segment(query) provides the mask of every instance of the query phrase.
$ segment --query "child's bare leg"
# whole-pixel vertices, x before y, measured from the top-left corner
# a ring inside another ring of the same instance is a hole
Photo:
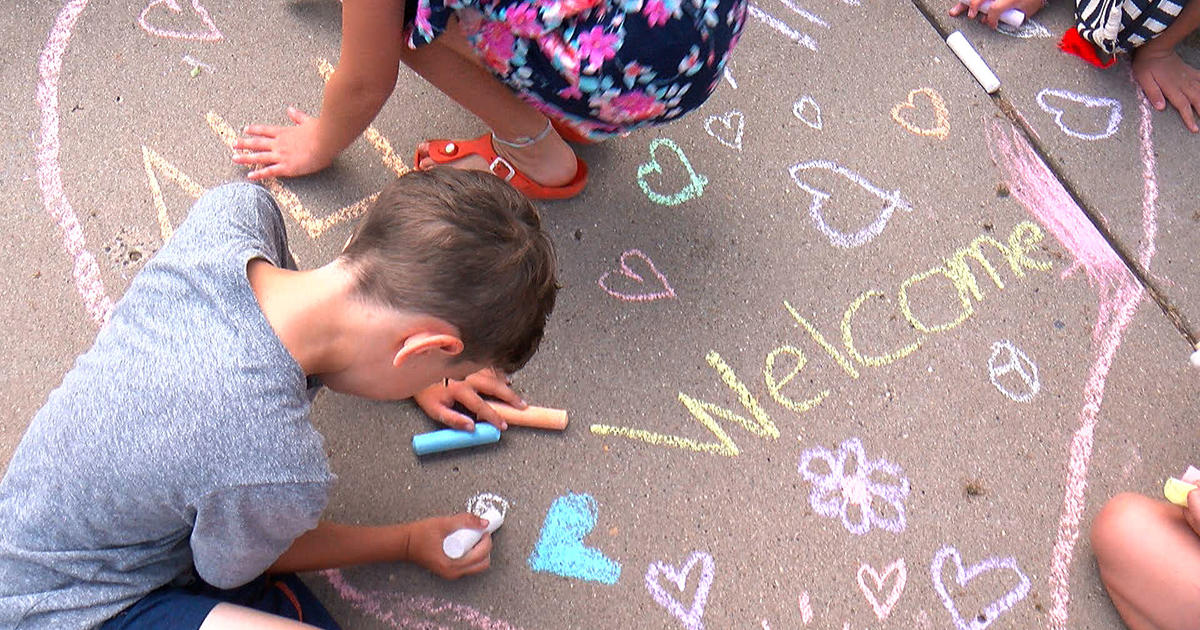
[[[548,120],[537,110],[520,100],[512,91],[478,63],[456,20],[452,20],[448,29],[433,42],[416,50],[405,48],[401,55],[403,62],[460,105],[480,118],[500,139],[535,138],[545,130]],[[547,186],[563,185],[572,180],[576,172],[576,161],[573,150],[552,130],[544,139],[527,147],[513,148],[497,143],[495,147],[498,153],[534,181]],[[488,170],[487,161],[472,157],[455,162],[465,168]],[[429,166],[433,164],[425,163],[417,166]]]
[[[1091,538],[1103,581],[1120,615],[1131,630],[1194,630],[1200,615],[1200,537],[1185,520],[1182,509],[1167,502],[1127,493],[1116,496],[1106,504],[1093,523]]]
[[[221,603],[216,605],[206,617],[199,630],[318,630],[313,626],[249,608],[227,603]]]
[[[1177,109],[1186,127],[1194,133],[1200,132],[1200,124],[1196,121],[1200,116],[1200,69],[1193,68],[1185,63],[1175,50],[1176,46],[1190,34],[1200,28],[1200,2],[1194,1],[1187,3],[1169,27],[1152,40],[1144,44],[1134,52],[1133,59],[1134,76],[1148,99],[1156,109],[1163,110],[1168,102]]]

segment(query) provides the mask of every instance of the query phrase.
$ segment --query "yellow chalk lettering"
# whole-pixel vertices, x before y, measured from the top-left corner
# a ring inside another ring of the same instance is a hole
[[[142,144],[141,148],[144,166],[148,180],[148,184],[157,213],[157,219],[163,241],[167,241],[172,236],[173,231],[158,179],[154,171],[161,172],[163,176],[180,186],[190,196],[197,199],[203,195],[205,189],[173,165],[168,162],[152,149]]]
[[[980,289],[976,278],[966,261],[968,257],[976,260],[998,289],[1003,289],[1005,285],[994,267],[983,253],[982,246],[986,244],[993,246],[1007,258],[1014,271],[1019,277],[1025,275],[1019,264],[1013,257],[1010,249],[995,239],[989,236],[980,236],[975,239],[967,246],[958,250],[945,260],[945,268],[956,284],[965,287],[974,297],[978,301],[982,301],[984,296]]]
[[[820,404],[831,392],[827,389],[823,390],[813,397],[802,401],[795,401],[781,393],[781,389],[789,384],[800,372],[806,365],[807,361],[801,349],[788,345],[784,345],[773,350],[767,355],[764,365],[764,378],[767,389],[772,398],[782,406],[798,413],[803,413]],[[789,355],[795,357],[795,366],[778,382],[775,377],[775,362],[779,355]]]
[[[823,349],[853,378],[857,379],[860,375],[854,365],[831,344],[822,335],[813,325],[806,320],[785,300],[784,306],[798,323],[803,326],[816,343]]]
[[[1050,270],[1053,266],[1052,262],[1035,260],[1028,257],[1027,253],[1035,249],[1037,244],[1043,240],[1044,234],[1039,225],[1027,220],[1015,225],[1008,239],[1009,247],[1013,254],[1013,258],[1022,266],[1032,269],[1043,271]]]
[[[858,351],[853,340],[852,327],[852,318],[864,302],[873,297],[885,297],[884,293],[874,290],[868,290],[860,295],[849,305],[844,314],[841,327],[843,342],[848,354],[860,363],[870,367],[878,367],[888,365],[907,356],[919,348],[926,338],[921,336],[913,343],[881,356],[865,356]]]
[[[966,287],[958,282],[954,276],[941,266],[908,277],[899,287],[898,296],[901,311],[909,322],[918,330],[927,334],[947,331],[958,326],[973,314],[973,307]],[[908,288],[936,275],[941,275],[947,278],[957,291],[962,310],[956,319],[947,323],[929,326],[920,321],[912,311],[908,298]]]

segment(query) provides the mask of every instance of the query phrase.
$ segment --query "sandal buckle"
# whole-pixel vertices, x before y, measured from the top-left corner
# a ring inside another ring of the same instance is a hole
[[[498,177],[502,177],[506,183],[511,181],[518,171],[506,160],[497,155],[489,165],[489,171]],[[497,165],[502,165],[508,169],[508,174],[505,176],[500,175],[496,170]]]

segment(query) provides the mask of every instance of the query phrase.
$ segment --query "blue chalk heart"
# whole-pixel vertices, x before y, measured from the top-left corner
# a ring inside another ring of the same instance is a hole
[[[598,506],[594,498],[586,494],[569,493],[554,500],[549,509],[541,531],[539,540],[527,561],[530,568],[536,572],[546,572],[566,577],[612,585],[618,581],[621,570],[621,564],[608,558],[598,550],[584,545],[583,540],[593,529],[596,523]]]

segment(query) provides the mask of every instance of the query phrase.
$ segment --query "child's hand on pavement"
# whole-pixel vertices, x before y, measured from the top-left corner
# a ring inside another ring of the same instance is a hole
[[[489,396],[522,410],[528,406],[510,387],[510,379],[497,370],[488,367],[472,374],[462,381],[451,380],[447,383],[437,383],[417,393],[413,399],[428,416],[452,428],[467,431],[474,431],[474,420],[452,408],[457,403],[474,413],[477,419],[494,425],[502,431],[507,429],[507,424],[481,396]]]
[[[965,13],[969,19],[979,18],[984,23],[994,29],[999,26],[1000,16],[1009,9],[1017,9],[1023,12],[1027,18],[1039,12],[1045,5],[1043,0],[994,0],[986,15],[979,10],[985,0],[970,0],[969,4],[962,4],[956,1],[949,10],[949,16],[957,17]]]
[[[1151,42],[1136,50],[1133,57],[1132,67],[1134,76],[1152,106],[1159,111],[1165,110],[1167,101],[1177,109],[1186,127],[1193,133],[1200,133],[1200,125],[1196,122],[1200,114],[1200,70],[1190,66],[1172,49],[1160,49]]]
[[[332,163],[333,156],[325,154],[319,147],[318,118],[313,117],[298,109],[289,106],[287,113],[296,126],[249,125],[244,131],[244,135],[235,142],[233,149],[247,152],[236,154],[233,158],[234,163],[255,167],[246,177],[255,181],[275,177],[294,177],[308,174],[324,169]]]
[[[462,557],[455,560],[446,556],[442,548],[443,540],[456,530],[466,528],[480,530],[486,529],[488,523],[485,519],[469,513],[461,513],[453,516],[430,518],[408,524],[409,535],[405,560],[427,569],[442,578],[452,580],[481,572],[489,568],[492,545],[491,533],[485,533],[479,542]]]

